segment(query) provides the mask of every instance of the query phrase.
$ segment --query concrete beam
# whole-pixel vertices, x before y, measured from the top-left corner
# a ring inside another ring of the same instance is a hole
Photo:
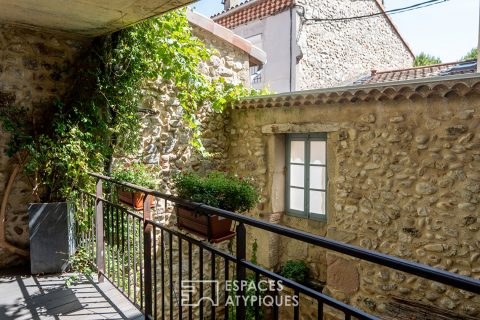
[[[63,1],[53,0],[0,0],[0,23],[5,24],[21,25],[27,27],[46,31],[80,35],[86,37],[93,37],[114,32],[143,20],[189,4],[197,0],[110,0],[106,1],[88,0],[67,0]]]

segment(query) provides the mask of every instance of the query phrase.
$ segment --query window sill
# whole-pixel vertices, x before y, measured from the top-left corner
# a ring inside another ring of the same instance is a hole
[[[285,212],[284,213],[284,217],[295,218],[303,220],[312,221],[323,223],[327,223],[328,221],[328,216],[326,215],[318,217],[307,217],[304,215],[299,213]]]

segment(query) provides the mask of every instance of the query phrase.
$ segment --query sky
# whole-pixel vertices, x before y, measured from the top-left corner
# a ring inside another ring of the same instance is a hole
[[[394,21],[403,37],[410,46],[415,54],[423,52],[440,57],[443,62],[457,61],[474,47],[476,47],[478,42],[479,22],[479,6],[480,0],[449,0],[437,5],[424,8],[399,14],[391,15]],[[201,0],[191,6],[204,15],[210,16],[223,10],[223,6],[220,0]],[[426,1],[424,0],[385,0],[386,9],[389,10],[407,6]]]

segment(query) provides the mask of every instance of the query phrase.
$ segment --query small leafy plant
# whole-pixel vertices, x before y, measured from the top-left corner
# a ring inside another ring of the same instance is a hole
[[[65,284],[67,287],[70,286],[79,280],[81,275],[88,277],[92,277],[93,273],[97,271],[92,262],[93,258],[90,254],[85,247],[79,247],[74,254],[69,260],[71,271],[75,272],[75,274],[66,279]]]
[[[133,163],[129,164],[125,164],[121,166],[116,167],[112,172],[111,176],[114,180],[127,182],[144,187],[152,189],[155,188],[156,182],[154,178],[154,174],[153,169],[142,163]]]
[[[257,204],[259,199],[258,192],[256,188],[251,181],[241,178],[225,172],[213,171],[206,176],[202,177],[194,173],[186,173],[177,175],[174,179],[175,186],[179,197],[191,201],[205,204],[226,210],[237,212],[245,212],[251,209]]]
[[[304,283],[308,280],[309,274],[309,269],[307,265],[304,261],[300,260],[288,260],[284,266],[282,268],[280,274],[281,275],[286,278],[290,279],[298,283]]]
[[[52,102],[42,104],[41,108],[45,109],[45,113],[52,116],[48,119],[35,118],[35,112],[22,107],[12,106],[4,108],[0,105],[0,125],[3,129],[11,134],[5,151],[8,156],[16,160],[24,172],[30,185],[37,202],[55,202],[67,200],[77,185],[88,186],[88,171],[99,171],[100,165],[104,159],[101,153],[97,152],[98,143],[92,139],[92,134],[85,129],[89,121],[74,120],[72,114],[66,115],[65,105],[58,99]]]

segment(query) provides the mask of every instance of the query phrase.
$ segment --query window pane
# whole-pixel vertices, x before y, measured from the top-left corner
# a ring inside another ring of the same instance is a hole
[[[302,189],[290,188],[290,209],[301,211],[304,211],[304,190]]]
[[[295,163],[304,163],[305,161],[305,142],[303,141],[291,141],[290,160],[290,162]]]
[[[310,163],[313,164],[320,164],[325,165],[326,163],[326,141],[311,141],[310,148]]]
[[[326,214],[325,201],[325,192],[317,191],[310,191],[310,200],[309,198],[310,206],[310,213],[324,215]]]
[[[326,167],[310,166],[310,188],[316,189],[320,189],[325,190],[326,188]]]
[[[304,177],[305,170],[303,165],[292,165],[294,164],[290,165],[290,186],[303,187],[305,186],[305,175]]]

